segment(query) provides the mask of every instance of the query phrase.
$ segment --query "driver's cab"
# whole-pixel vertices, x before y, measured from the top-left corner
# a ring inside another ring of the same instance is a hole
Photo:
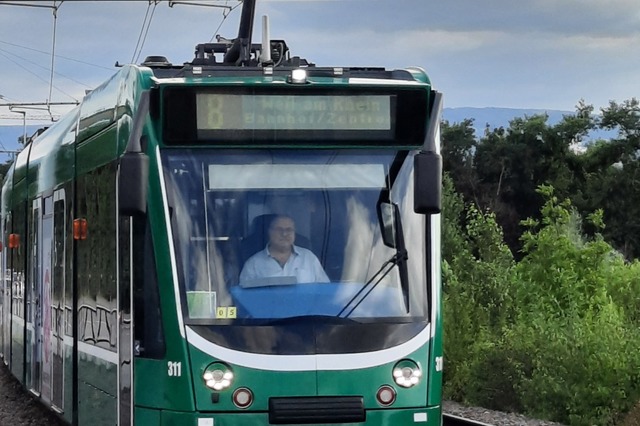
[[[206,300],[198,317],[217,319],[215,309],[244,313],[251,319],[258,315],[289,316],[292,308],[336,316],[354,296],[354,315],[366,316],[379,315],[408,316],[410,303],[421,316],[425,311],[425,217],[414,212],[412,182],[413,158],[405,153],[390,151],[326,150],[294,151],[273,149],[261,151],[174,150],[166,151],[165,166],[169,206],[181,291],[185,292],[191,318],[195,299]],[[269,225],[274,215],[290,216],[295,224],[295,245],[311,251],[318,260],[330,282],[306,283],[275,279],[242,291],[240,276],[246,260],[267,246]],[[263,312],[241,306],[249,299],[254,300],[256,309],[260,303],[273,305],[273,311]],[[314,308],[318,299],[326,301],[330,305]]]
[[[206,208],[201,208],[194,199],[192,215],[200,216],[196,222],[203,224],[195,228],[197,232],[193,239],[195,244],[205,245],[197,249],[209,253],[212,278],[223,276],[227,287],[238,284],[240,271],[249,258],[267,247],[269,240],[269,226],[278,215],[285,215],[291,217],[295,224],[295,245],[310,250],[320,261],[331,281],[340,281],[342,277],[343,255],[346,231],[344,222],[345,216],[331,217],[331,213],[324,204],[328,200],[337,198],[321,191],[244,191],[235,193],[229,192],[208,191],[206,195]]]

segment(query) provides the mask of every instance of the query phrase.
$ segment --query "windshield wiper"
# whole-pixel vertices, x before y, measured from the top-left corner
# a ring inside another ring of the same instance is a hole
[[[396,249],[396,253],[380,267],[380,268],[349,301],[337,315],[342,316],[351,304],[362,295],[359,301],[346,313],[345,317],[350,316],[360,304],[396,265],[398,266],[400,282],[405,307],[407,314],[409,311],[409,288],[407,262],[408,258],[401,219],[397,205],[387,201],[381,201],[378,205],[378,212],[381,228],[382,237],[385,245]]]
[[[408,313],[408,292],[405,285],[406,279],[402,280],[403,272],[403,268],[406,273],[406,261],[408,258],[407,250],[403,248],[402,250],[398,250],[391,258],[387,260],[365,284],[347,303],[337,315],[340,318],[342,315],[357,298],[367,290],[357,303],[352,307],[344,317],[345,318],[350,316],[361,303],[389,273],[396,265],[401,265],[400,268],[401,283],[405,304]]]

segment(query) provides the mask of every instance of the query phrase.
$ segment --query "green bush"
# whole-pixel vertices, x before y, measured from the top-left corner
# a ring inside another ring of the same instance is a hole
[[[470,368],[470,380],[467,387],[467,401],[486,408],[509,412],[523,412],[524,408],[517,386],[521,382],[523,373],[529,370],[530,356],[529,354],[511,346],[509,341],[503,339],[495,343],[490,342],[488,336],[478,342],[476,354]]]
[[[529,327],[525,324],[520,324],[511,335],[510,346],[520,348],[520,353],[530,353],[531,370],[521,376],[521,381],[517,384],[524,412],[536,417],[550,419],[571,425],[611,425],[616,423],[630,408],[639,395],[637,384],[639,379],[640,355],[635,348],[640,336],[636,329],[629,329],[620,311],[611,302],[594,312],[588,312],[581,316],[550,320],[541,312],[536,319],[537,327]]]
[[[618,423],[640,398],[640,303],[640,267],[637,262],[628,264],[599,235],[588,241],[582,236],[580,218],[568,202],[557,200],[551,187],[541,187],[538,192],[546,199],[540,221],[529,220],[524,223],[527,229],[522,238],[523,259],[516,264],[501,242],[501,233],[492,215],[470,207],[466,208],[465,227],[448,224],[449,236],[443,240],[445,245],[454,238],[457,251],[447,251],[443,262],[445,338],[445,395],[470,404],[508,411],[515,411],[572,425],[610,425]],[[601,212],[597,212],[588,219],[597,228],[603,228]]]
[[[480,335],[491,336],[505,324],[507,313],[511,312],[509,291],[511,274],[514,264],[513,257],[503,241],[502,234],[492,214],[483,213],[472,207],[465,208],[460,196],[455,193],[449,179],[445,177],[445,185],[443,194],[443,283],[444,327],[445,341],[444,345],[446,396],[453,399],[466,400],[467,387],[471,379],[472,362],[475,358],[474,352],[482,345],[484,339],[478,339]],[[464,229],[460,222],[465,222]]]

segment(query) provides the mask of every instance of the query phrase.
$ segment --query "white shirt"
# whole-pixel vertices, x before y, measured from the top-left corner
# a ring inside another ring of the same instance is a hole
[[[295,277],[297,283],[329,282],[329,279],[316,256],[309,250],[294,245],[290,256],[284,266],[281,266],[279,262],[270,254],[268,246],[264,249],[250,257],[245,263],[239,277],[240,283],[266,277]]]

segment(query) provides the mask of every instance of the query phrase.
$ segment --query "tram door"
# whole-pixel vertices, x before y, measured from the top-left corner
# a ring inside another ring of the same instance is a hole
[[[52,264],[53,242],[53,198],[51,196],[44,198],[44,205],[41,223],[41,257],[42,265],[40,271],[40,285],[41,293],[40,297],[41,303],[39,308],[42,321],[40,331],[41,344],[39,357],[42,361],[41,384],[41,398],[48,404],[51,400],[51,387],[52,355],[51,351],[52,343],[52,312],[51,308],[52,288]]]
[[[65,354],[64,339],[66,314],[65,309],[65,294],[66,272],[65,264],[66,256],[66,243],[67,233],[65,217],[65,194],[63,189],[54,193],[53,208],[53,239],[52,244],[53,252],[51,258],[53,262],[51,280],[51,318],[52,322],[51,337],[52,382],[51,389],[51,399],[52,405],[57,411],[62,412],[64,405],[64,366]]]
[[[34,200],[32,211],[33,215],[34,233],[33,238],[34,242],[33,251],[31,258],[33,262],[31,268],[32,278],[30,287],[31,293],[30,306],[34,341],[31,346],[32,350],[31,365],[31,389],[38,394],[47,405],[51,402],[52,390],[52,334],[53,326],[52,309],[53,253],[53,236],[54,226],[53,195],[40,200]]]
[[[42,237],[41,248],[42,264],[40,280],[42,293],[41,298],[41,310],[42,326],[41,330],[42,342],[41,349],[42,369],[41,380],[42,378],[41,393],[42,399],[48,404],[51,400],[51,387],[52,355],[51,351],[52,343],[52,312],[51,308],[52,292],[52,264],[53,242],[53,200],[51,196],[44,199],[44,206],[42,220]]]
[[[32,202],[31,217],[29,227],[30,249],[28,261],[27,292],[27,338],[26,342],[27,362],[26,367],[27,380],[30,390],[34,393],[39,395],[41,390],[42,340],[42,288],[40,280],[41,276],[41,239],[42,232],[41,199],[37,199]]]

